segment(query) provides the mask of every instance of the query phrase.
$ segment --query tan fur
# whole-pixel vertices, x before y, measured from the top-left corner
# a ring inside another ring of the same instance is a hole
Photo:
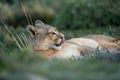
[[[84,58],[82,57],[86,54],[90,55],[95,51],[97,47],[100,47],[102,49],[106,49],[106,48],[110,50],[114,50],[120,47],[115,43],[110,41],[114,39],[114,38],[102,35],[89,35],[84,37],[78,38],[73,38],[69,40],[64,41],[64,35],[57,30],[56,28],[49,25],[47,25],[42,22],[38,20],[35,22],[35,26],[31,25],[29,25],[27,29],[30,34],[29,39],[29,43],[33,50],[34,51],[41,54],[48,59],[57,58],[64,59],[73,58],[71,59],[78,58]]]
[[[118,44],[120,47],[120,37],[116,37],[118,38],[115,38],[111,40],[110,41],[110,42]]]
[[[93,40],[96,40],[98,42],[99,46],[103,50],[107,49],[107,50],[112,51],[116,50],[120,48],[120,45],[118,44],[119,43],[119,41],[115,41],[116,40],[116,38],[113,38],[109,36],[106,36],[106,35],[87,35],[87,36],[84,36],[84,38],[93,39]],[[118,39],[117,40],[118,40]]]

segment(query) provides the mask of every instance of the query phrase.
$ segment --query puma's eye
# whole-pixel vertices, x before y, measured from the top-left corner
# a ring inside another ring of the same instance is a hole
[[[53,32],[52,32],[53,35],[57,33]]]

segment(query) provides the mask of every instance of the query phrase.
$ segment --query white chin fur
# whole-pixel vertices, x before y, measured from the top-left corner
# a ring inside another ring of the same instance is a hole
[[[57,50],[60,50],[62,47],[62,45],[58,46],[54,45],[52,45],[53,48]]]

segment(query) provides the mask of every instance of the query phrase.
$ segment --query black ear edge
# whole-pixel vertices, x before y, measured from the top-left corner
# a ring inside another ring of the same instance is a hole
[[[35,31],[34,26],[30,25],[27,26],[27,31],[31,34],[33,35],[31,36],[35,36]]]
[[[27,31],[30,32],[30,30],[34,27],[32,25],[28,25],[27,27]]]

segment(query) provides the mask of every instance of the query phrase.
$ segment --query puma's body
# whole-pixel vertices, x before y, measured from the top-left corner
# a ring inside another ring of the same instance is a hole
[[[59,32],[56,28],[49,25],[44,24],[44,23],[39,20],[38,19],[35,23],[35,26],[29,25],[28,28],[27,28],[30,33],[29,42],[30,46],[32,46],[32,49],[36,52],[41,54],[45,57],[49,59],[54,58],[66,59],[71,58],[81,58],[86,54],[90,55],[91,54],[95,51],[98,46],[100,50],[101,49],[106,49],[106,48],[111,51],[112,50],[118,49],[120,47],[115,43],[110,41],[114,39],[111,37],[106,36],[102,35],[91,35],[79,38],[73,38],[69,40],[66,40],[65,42],[64,36],[63,34]]]
[[[81,41],[81,44],[78,44],[78,42],[72,42],[71,40],[67,40],[62,44],[62,48],[57,50],[52,48],[45,50],[38,50],[38,47],[37,49],[33,49],[36,51],[42,53],[45,57],[49,59],[54,58],[66,59],[71,58],[81,58],[86,54],[90,55],[91,54],[94,52],[98,45],[98,43],[97,42],[90,39],[79,38],[80,42]],[[85,42],[83,41],[90,42],[88,46],[88,43],[84,43],[84,45],[82,42]]]

